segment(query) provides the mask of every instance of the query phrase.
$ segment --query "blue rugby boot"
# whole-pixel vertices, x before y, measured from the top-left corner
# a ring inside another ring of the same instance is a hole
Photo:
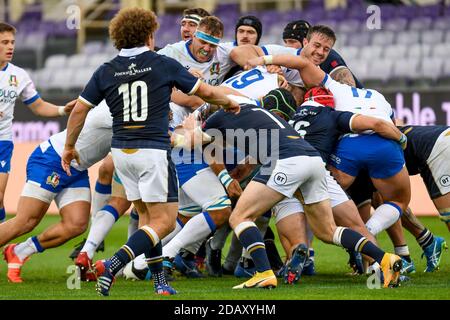
[[[301,276],[303,268],[308,258],[308,247],[304,244],[299,244],[294,250],[291,259],[287,262],[284,274],[284,282],[288,284],[293,284],[299,280]]]
[[[309,255],[307,260],[304,266],[303,270],[302,275],[313,276],[316,274],[315,270],[315,266],[314,255],[315,253],[313,249],[309,249]]]
[[[445,240],[444,238],[435,236],[433,241],[430,245],[425,248],[423,253],[422,254],[422,259],[425,255],[427,262],[427,266],[424,272],[431,272],[439,270],[439,266],[443,250],[448,248]]]
[[[241,257],[241,258],[239,262],[234,271],[234,276],[240,278],[251,278],[255,274],[256,270],[253,260],[249,258]]]
[[[195,259],[195,255],[189,252],[190,251],[181,250],[180,251],[175,257],[173,263],[174,266],[177,271],[189,278],[204,278],[205,276],[198,270]]]
[[[95,263],[95,269],[98,273],[97,274],[99,275],[97,279],[96,288],[96,290],[100,295],[105,296],[109,296],[109,293],[115,278],[110,269],[111,263],[109,260],[103,261],[100,260]]]
[[[173,295],[177,294],[177,291],[167,284],[158,284],[155,288],[155,292],[157,295],[161,295],[166,296]]]
[[[406,274],[415,273],[416,271],[416,269],[414,263],[410,258],[408,262],[408,260],[401,256],[402,262],[402,268],[400,272],[402,274]]]

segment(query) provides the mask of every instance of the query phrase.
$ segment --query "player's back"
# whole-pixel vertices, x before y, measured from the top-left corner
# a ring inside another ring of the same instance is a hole
[[[336,111],[347,111],[374,117],[388,121],[392,121],[393,115],[393,111],[391,106],[382,94],[375,90],[371,89],[361,89],[337,82],[327,75],[326,75],[323,85],[333,93]]]
[[[174,60],[157,54],[145,48],[134,48],[122,53],[109,62],[104,64],[96,71],[83,92],[80,99],[91,105],[96,101],[100,101],[104,97],[110,109],[113,120],[113,131],[112,148],[152,148],[168,150],[170,146],[168,133],[169,125],[169,105],[171,93],[174,86],[181,88],[187,93],[193,90],[197,80],[185,71],[181,65]]]
[[[205,129],[218,129],[222,134],[223,139],[229,144],[233,146],[256,159],[263,164],[268,160],[265,156],[270,157],[268,158],[277,156],[281,159],[300,155],[319,156],[319,154],[314,148],[301,138],[297,132],[282,118],[262,108],[252,105],[241,105],[241,110],[239,114],[227,113],[221,109],[207,119],[205,125]]]
[[[449,129],[449,127],[440,125],[432,126],[419,126],[407,125],[398,128],[407,135],[408,141],[406,149],[404,151],[407,168],[410,174],[415,174],[419,173],[419,169],[426,165],[435,144],[440,135],[445,131]]]
[[[112,118],[108,106],[105,101],[104,101],[95,108],[89,112],[82,130],[76,143],[75,147],[79,154],[80,160],[80,166],[74,160],[70,165],[79,170],[83,170],[87,169],[97,162],[104,158],[109,152],[111,147],[112,129]],[[63,151],[67,133],[67,129],[50,137],[50,142],[57,153],[61,156]]]
[[[260,98],[265,95],[270,91],[274,89],[278,88],[278,75],[268,72],[265,67],[259,67],[240,73],[230,78],[220,85],[222,86],[229,87],[250,98],[256,99]]]
[[[297,132],[321,154],[323,160],[327,162],[332,152],[339,137],[345,133],[352,132],[349,126],[350,120],[353,114],[348,112],[342,112],[336,111],[328,107],[318,106],[313,106],[314,102],[308,101],[306,105],[302,105],[299,110],[289,122]]]

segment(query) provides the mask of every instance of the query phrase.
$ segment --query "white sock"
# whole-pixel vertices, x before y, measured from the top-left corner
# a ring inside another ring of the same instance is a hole
[[[21,261],[23,261],[28,257],[35,253],[43,251],[36,237],[30,237],[25,241],[19,244],[14,248],[14,252],[18,257]]]
[[[377,208],[371,218],[367,221],[366,226],[368,230],[372,235],[376,236],[380,232],[387,229],[396,222],[399,218],[401,213],[400,208],[396,205],[390,202],[383,204]]]
[[[129,239],[130,238],[132,234],[138,230],[139,224],[139,216],[134,206],[130,213],[130,217],[128,227],[128,232],[127,239]]]
[[[175,229],[168,235],[161,240],[161,243],[163,247],[173,239],[182,229],[184,225],[183,224],[180,219],[177,218],[176,223]]]
[[[99,212],[103,207],[107,205],[111,197],[111,185],[104,185],[100,183],[97,180],[96,185],[92,196],[91,207],[91,221],[93,221],[97,212]]]
[[[81,248],[81,252],[87,252],[88,258],[92,259],[98,246],[105,238],[119,217],[118,213],[114,207],[107,205],[102,208],[95,216],[92,222],[89,233],[88,237],[82,249]]]
[[[205,239],[204,237],[203,239],[199,240],[188,245],[183,247],[186,250],[194,254],[196,254],[200,248],[203,243]]]
[[[394,252],[396,255],[403,256],[410,256],[409,249],[408,245],[403,245],[401,246],[395,246],[394,248]]]
[[[174,257],[179,251],[182,248],[198,241],[203,241],[211,232],[215,230],[215,225],[207,212],[205,212],[195,216],[188,221],[180,232],[168,243],[163,247],[163,257]]]

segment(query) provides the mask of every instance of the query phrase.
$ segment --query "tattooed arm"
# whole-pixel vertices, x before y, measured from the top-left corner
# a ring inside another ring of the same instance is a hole
[[[341,66],[342,67],[337,68],[330,73],[331,77],[338,82],[349,85],[355,87],[356,87],[355,79],[354,79],[353,75],[349,69],[347,67]]]

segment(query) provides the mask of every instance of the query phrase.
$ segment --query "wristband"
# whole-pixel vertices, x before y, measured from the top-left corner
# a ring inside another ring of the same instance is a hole
[[[398,141],[399,144],[403,146],[407,141],[407,137],[406,135],[402,133],[400,139]]]
[[[227,189],[229,185],[230,185],[233,180],[230,176],[227,170],[225,169],[224,169],[219,173],[218,177],[223,186]]]
[[[264,64],[266,65],[273,64],[273,55],[265,55],[264,57],[263,55]]]
[[[66,115],[65,108],[64,106],[60,106],[59,108],[58,106],[58,112],[60,116],[64,116]]]

